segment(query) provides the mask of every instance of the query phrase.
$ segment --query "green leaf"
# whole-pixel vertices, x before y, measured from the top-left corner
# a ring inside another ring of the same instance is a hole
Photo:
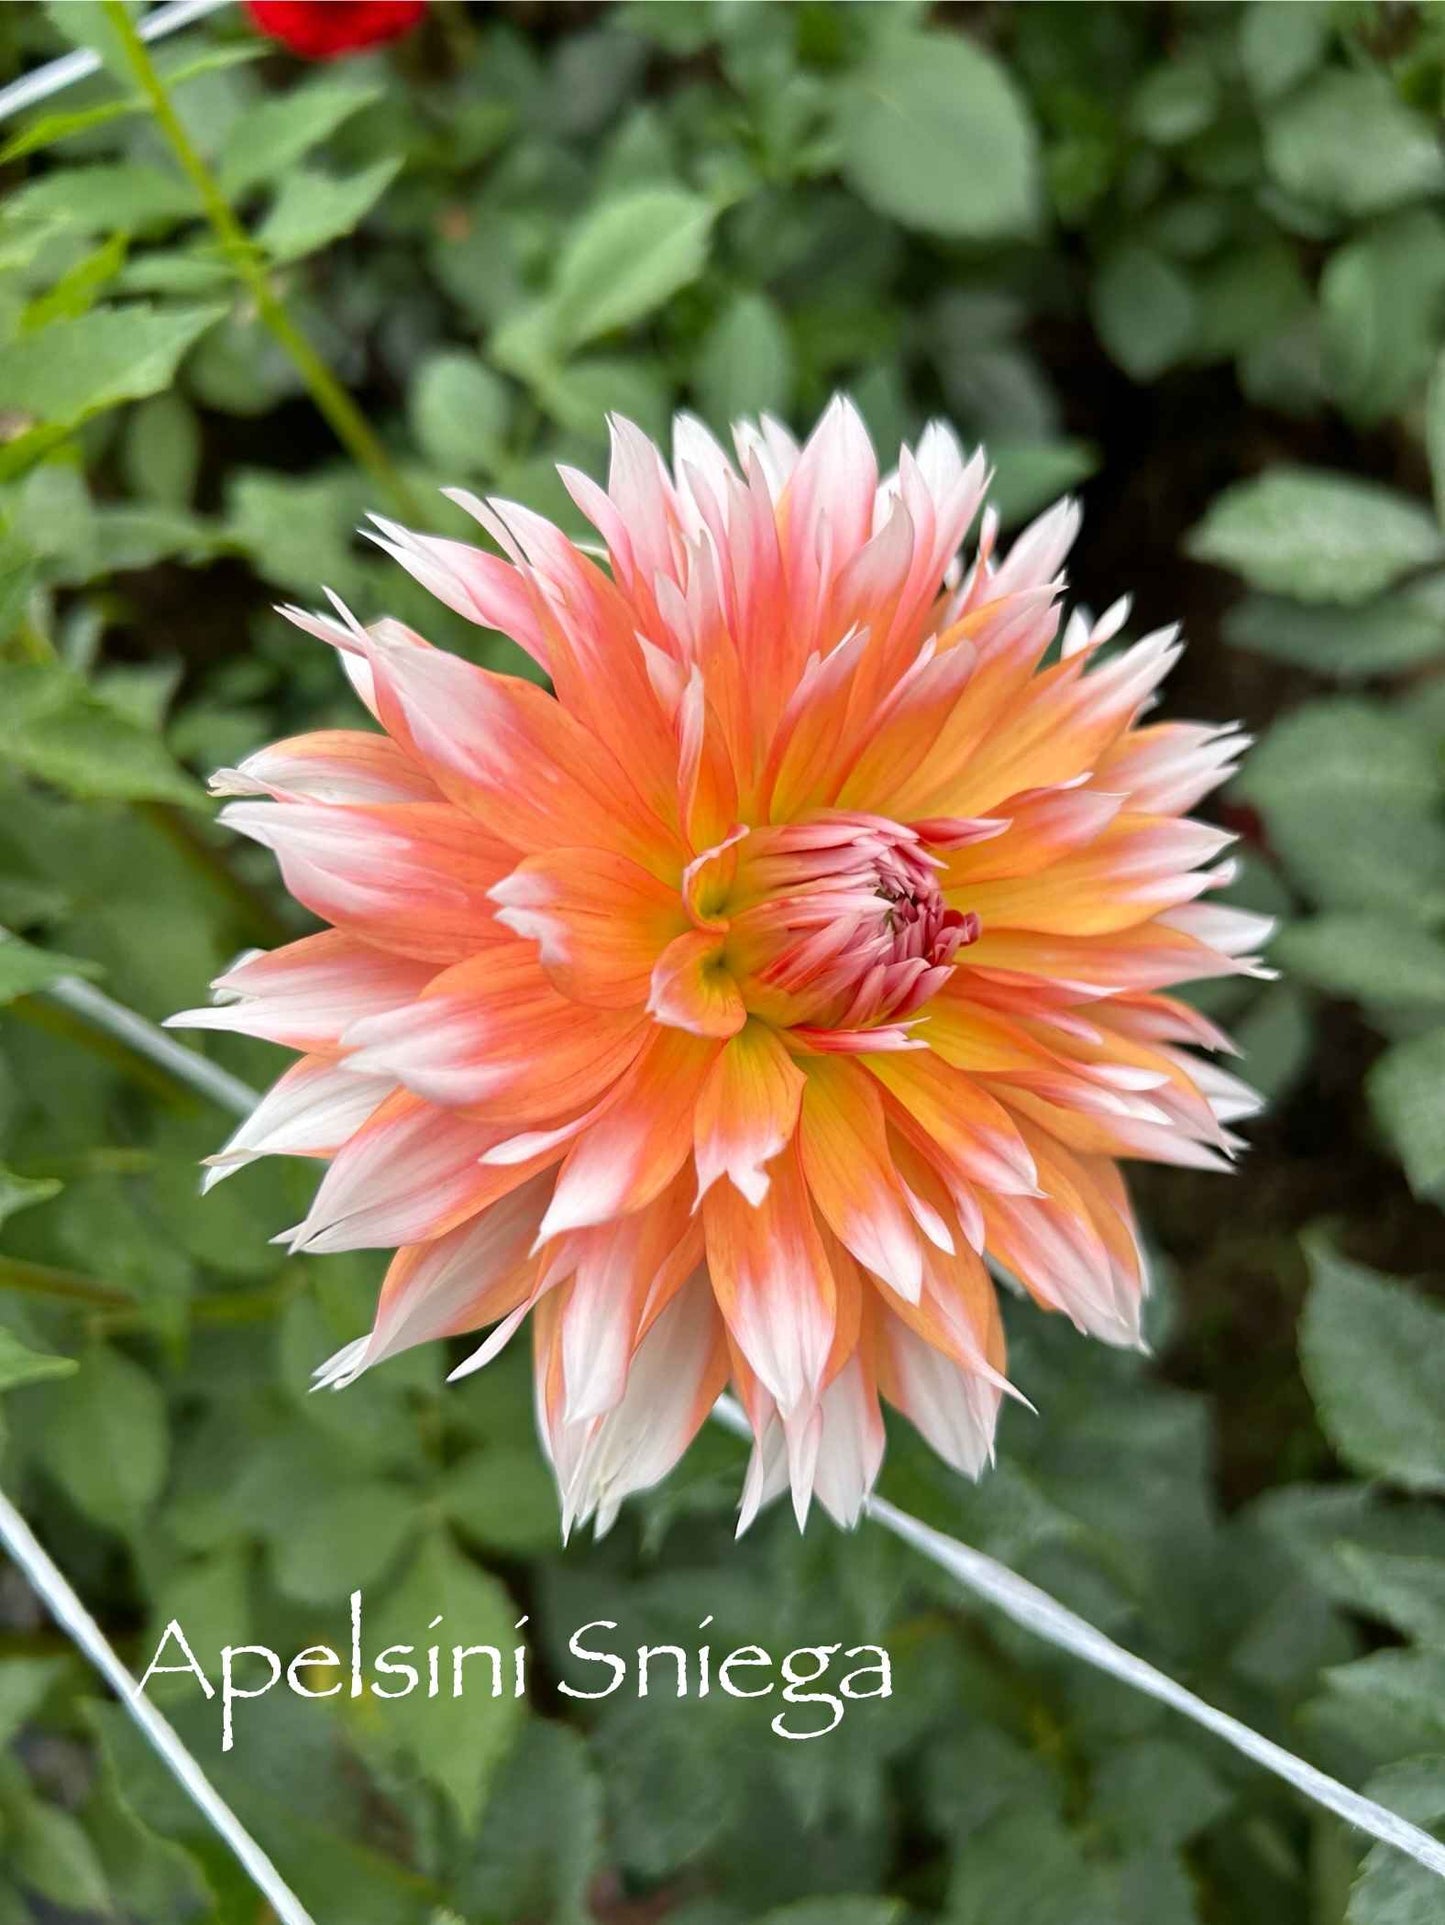
[[[106,102],[74,111],[48,113],[28,124],[0,147],[0,165],[6,165],[55,143],[113,121],[145,111],[145,104],[139,98]]]
[[[584,216],[566,242],[547,304],[551,328],[560,347],[566,351],[646,318],[699,276],[706,262],[715,209],[700,197],[673,186],[639,188],[607,199]]]
[[[1346,608],[1330,604],[1305,605],[1281,596],[1249,595],[1225,612],[1223,630],[1226,643],[1347,682],[1390,675],[1445,655],[1445,580],[1432,578],[1393,591],[1361,606]]]
[[[23,1345],[4,1327],[0,1325],[0,1391],[10,1390],[25,1384],[68,1376],[76,1372],[77,1366],[73,1359],[34,1352]]]
[[[127,479],[137,496],[168,507],[185,508],[192,500],[201,457],[201,437],[196,415],[182,394],[173,390],[157,395],[137,408],[127,423],[123,455]]]
[[[315,1501],[298,1506],[291,1528],[272,1546],[272,1567],[278,1589],[300,1603],[325,1604],[346,1598],[354,1588],[369,1586],[385,1572],[418,1522],[420,1505],[415,1495],[392,1483],[377,1481],[328,1491]]]
[[[8,1750],[15,1736],[36,1712],[47,1693],[66,1668],[66,1661],[59,1657],[8,1657],[0,1661],[0,1746]]]
[[[1440,1877],[1387,1844],[1379,1843],[1372,1847],[1350,1896],[1345,1925],[1435,1925],[1440,1909]],[[1394,1764],[1375,1775],[1364,1787],[1367,1796],[1414,1823],[1439,1834],[1445,1822],[1445,1757],[1427,1757]]]
[[[226,312],[219,306],[161,309],[136,305],[95,310],[74,319],[57,322],[41,332],[0,347],[0,408],[33,419],[72,426],[123,401],[140,399],[170,387],[184,353]]]
[[[1445,1011],[1445,944],[1411,923],[1392,921],[1387,915],[1340,912],[1289,925],[1277,937],[1270,954],[1288,974],[1335,995],[1376,1006]]]
[[[1374,1115],[1402,1163],[1413,1191],[1420,1197],[1445,1202],[1445,1029],[1444,1025],[1418,1037],[1396,1043],[1375,1063],[1367,1079],[1367,1090]]]
[[[1320,1422],[1336,1451],[1354,1470],[1383,1477],[1414,1491],[1445,1491],[1445,1311],[1406,1286],[1338,1256],[1321,1238],[1309,1238],[1305,1244],[1313,1283],[1301,1323],[1301,1364]]]
[[[761,291],[749,290],[737,293],[717,317],[699,347],[694,380],[702,410],[711,423],[721,431],[736,420],[769,412],[786,419],[791,404],[795,377],[794,354],[786,324],[775,303]]]
[[[1113,251],[1101,264],[1092,287],[1091,308],[1096,329],[1110,356],[1137,382],[1149,382],[1186,356],[1193,342],[1197,323],[1196,301],[1188,276],[1167,256],[1131,240]]]
[[[1254,587],[1308,601],[1359,605],[1381,593],[1407,572],[1445,560],[1445,540],[1429,515],[1412,499],[1374,483],[1322,470],[1276,468],[1257,478],[1233,485],[1217,498],[1187,540],[1190,555],[1236,571]]]
[[[1390,1553],[1347,1543],[1340,1546],[1337,1553],[1354,1590],[1355,1608],[1426,1644],[1445,1647],[1445,1558],[1423,1558]]]
[[[257,243],[278,263],[294,261],[314,253],[355,230],[376,206],[403,164],[400,157],[383,159],[349,176],[335,177],[301,167],[287,173],[273,205],[255,236]]]
[[[61,166],[12,194],[5,212],[10,221],[56,222],[88,233],[145,232],[199,216],[194,189],[182,175],[147,163],[116,162]]]
[[[1130,109],[1131,124],[1147,140],[1159,146],[1177,146],[1198,136],[1213,122],[1220,105],[1220,84],[1207,58],[1182,54],[1151,70],[1135,91]]]
[[[21,317],[20,333],[33,333],[61,319],[74,318],[89,311],[99,296],[121,271],[126,259],[126,243],[124,235],[114,235],[111,239],[81,258],[47,293],[28,304]]]
[[[467,1455],[449,1471],[439,1495],[447,1514],[462,1535],[489,1549],[516,1556],[553,1552],[561,1543],[560,1517],[555,1482],[533,1446],[493,1445]]]
[[[93,1848],[82,1827],[70,1813],[36,1800],[26,1800],[19,1810],[8,1813],[11,1832],[9,1867],[19,1882],[45,1900],[66,1910],[90,1914],[111,1911],[109,1889]]]
[[[524,1707],[512,1693],[511,1652],[523,1637],[514,1627],[522,1614],[500,1583],[465,1557],[445,1534],[433,1533],[424,1540],[403,1579],[378,1610],[375,1631],[379,1648],[393,1644],[412,1646],[423,1667],[425,1648],[437,1642],[448,1672],[436,1699],[425,1696],[425,1688],[373,1705],[385,1736],[403,1747],[424,1775],[446,1794],[465,1830],[476,1824],[492,1773],[514,1738]],[[491,1697],[492,1673],[487,1658],[471,1659],[463,1673],[463,1696],[452,1696],[451,1646],[492,1646],[502,1654],[502,1696]]]
[[[1290,4],[1281,4],[1279,0],[1254,0],[1245,10],[1239,26],[1239,56],[1251,91],[1259,101],[1271,101],[1286,93],[1320,63],[1331,34],[1331,7],[1326,0],[1290,0]]]
[[[1370,427],[1401,408],[1429,373],[1445,314],[1445,222],[1433,211],[1414,209],[1384,223],[1334,252],[1320,283],[1321,337],[1324,371],[1334,397],[1353,420]]]
[[[282,175],[363,108],[382,97],[383,89],[372,81],[361,81],[328,74],[267,98],[238,118],[227,134],[219,159],[220,186],[227,197],[238,197],[259,183]]]
[[[581,1736],[562,1725],[529,1718],[499,1772],[474,1844],[455,1886],[454,1899],[472,1925],[511,1925],[519,1919],[546,1919],[550,1925],[591,1925],[587,1894],[598,1866],[601,1841],[601,1789]]]
[[[0,936],[0,1006],[45,988],[62,977],[75,975],[90,976],[98,973],[97,966],[78,958],[34,946],[13,935]]]
[[[204,799],[197,785],[174,763],[159,738],[98,697],[77,677],[58,663],[0,663],[0,760],[79,797],[168,801],[202,807]]]
[[[102,1527],[123,1531],[135,1528],[157,1498],[166,1478],[169,1438],[165,1402],[153,1377],[128,1357],[109,1347],[96,1347],[81,1360],[77,1371],[45,1393],[45,1406],[37,1411],[41,1427],[40,1454],[43,1462],[83,1514]]]
[[[512,407],[512,389],[477,356],[462,350],[446,349],[430,355],[417,371],[408,399],[412,431],[422,452],[442,470],[466,476],[492,474],[503,457]]]
[[[1042,196],[1037,141],[1032,122],[1006,67],[964,35],[902,31],[880,38],[873,57],[839,90],[835,125],[845,174],[862,199],[878,212],[924,232],[973,240],[1001,240],[1034,233],[1042,216]]]
[[[1445,184],[1445,163],[1434,126],[1400,100],[1386,74],[1376,69],[1334,69],[1325,72],[1270,110],[1263,127],[1266,162],[1278,185],[1303,201],[1353,218],[1371,215],[1438,193]]]
[[[1257,746],[1234,785],[1234,792],[1261,811],[1273,847],[1292,879],[1316,902],[1354,915],[1369,907],[1386,908],[1401,921],[1430,926],[1445,918],[1445,828],[1439,819],[1440,783],[1433,743],[1403,715],[1359,699],[1338,698],[1305,705],[1284,717]]]
[[[10,1216],[48,1200],[58,1194],[62,1188],[60,1181],[54,1178],[31,1178],[20,1175],[0,1164],[0,1225],[4,1224]]]

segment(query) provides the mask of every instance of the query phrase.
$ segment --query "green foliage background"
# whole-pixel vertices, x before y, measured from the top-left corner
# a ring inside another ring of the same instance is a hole
[[[997,1470],[965,1488],[898,1429],[884,1489],[923,1516],[989,1550],[1209,1697],[1427,1826],[1445,1818],[1445,939],[1445,534],[1445,17],[1437,6],[742,4],[436,6],[423,30],[390,52],[308,71],[224,13],[156,54],[165,94],[240,225],[218,234],[139,85],[112,7],[0,8],[0,66],[96,45],[105,73],[9,128],[0,169],[0,1157],[0,1476],[119,1646],[140,1668],[172,1616],[211,1663],[222,1644],[344,1642],[347,1593],[363,1585],[377,1640],[425,1643],[431,1617],[508,1646],[525,1614],[537,1684],[530,1703],[271,1699],[239,1712],[236,1750],[221,1759],[217,1710],[183,1679],[166,1706],[319,1920],[354,1925],[749,1925],[1424,1925],[1445,1907],[1425,1874],[1358,1843],[1187,1726],[993,1619],[884,1538],[772,1517],[732,1544],[741,1450],[715,1433],[601,1545],[560,1546],[521,1354],[448,1391],[440,1352],[414,1353],[336,1397],[307,1394],[313,1364],[367,1324],[379,1266],[360,1258],[282,1259],[267,1239],[304,1210],[305,1170],[257,1167],[200,1201],[195,1167],[227,1128],[221,1115],[46,996],[57,977],[83,975],[154,1019],[190,1003],[237,949],[301,932],[263,857],[216,835],[199,778],[273,736],[355,719],[334,663],[269,611],[325,585],[495,665],[520,658],[439,608],[352,533],[368,507],[466,534],[439,485],[486,487],[573,521],[550,464],[600,465],[609,407],[660,433],[679,403],[717,423],[767,407],[804,427],[837,386],[850,388],[885,446],[941,410],[991,449],[1006,524],[1082,486],[1077,591],[1097,608],[1135,588],[1142,624],[1183,616],[1192,642],[1172,710],[1246,719],[1263,739],[1223,805],[1248,854],[1240,900],[1284,917],[1280,983],[1210,993],[1273,1101],[1239,1177],[1144,1172],[1138,1185],[1160,1273],[1149,1360],[1105,1352],[1031,1312],[1010,1318],[1014,1373],[1042,1413],[1006,1412]],[[0,1576],[0,1918],[256,1922],[259,1902],[11,1571]],[[611,1698],[588,1714],[556,1691],[572,1626],[609,1616],[625,1641],[696,1640],[709,1613],[715,1645],[885,1641],[898,1691],[816,1744],[782,1744],[754,1705]],[[215,1038],[207,1052],[253,1082],[280,1066],[265,1046]]]

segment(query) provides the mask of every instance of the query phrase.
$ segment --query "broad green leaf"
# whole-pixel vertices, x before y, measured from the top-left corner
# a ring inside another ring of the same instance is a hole
[[[173,508],[185,508],[192,500],[201,457],[201,435],[196,415],[182,394],[173,389],[157,395],[137,408],[127,422],[123,455],[127,477],[135,493],[144,499]]]
[[[0,1164],[0,1226],[14,1214],[48,1200],[60,1192],[62,1185],[57,1178],[26,1178]]]
[[[670,427],[669,391],[658,364],[642,358],[596,355],[566,362],[562,367],[539,372],[534,379],[534,392],[557,424],[601,449],[606,443],[608,414],[621,413],[658,441],[666,441]]]
[[[1355,605],[1369,601],[1409,571],[1445,560],[1445,539],[1424,509],[1408,497],[1374,483],[1322,470],[1276,468],[1253,480],[1237,483],[1218,497],[1187,540],[1191,555],[1236,571],[1254,587],[1306,601]]]
[[[78,797],[163,800],[198,807],[204,800],[196,784],[174,763],[159,738],[95,695],[82,681],[58,663],[0,663],[0,760]]]
[[[1348,608],[1330,604],[1307,605],[1282,596],[1248,595],[1225,612],[1223,636],[1228,644],[1348,682],[1393,674],[1445,655],[1445,579],[1432,578],[1391,591],[1375,601]]]
[[[1433,743],[1400,714],[1362,700],[1338,698],[1304,705],[1277,722],[1253,752],[1234,784],[1234,792],[1257,808],[1265,820],[1272,846],[1292,880],[1319,905],[1355,915],[1368,908],[1387,908],[1397,920],[1431,926],[1445,919],[1445,826],[1440,819],[1440,782]]]
[[[1377,1618],[1419,1642],[1435,1646],[1445,1646],[1445,1557],[1421,1558],[1385,1552],[1347,1543],[1339,1547],[1339,1558],[1354,1586],[1356,1608],[1366,1615]]]
[[[1421,1197],[1445,1201],[1445,1029],[1445,1025],[1418,1037],[1394,1043],[1372,1068],[1366,1083],[1373,1114],[1398,1155],[1414,1192]]]
[[[163,309],[139,304],[95,310],[0,348],[0,408],[27,418],[71,426],[120,402],[145,398],[170,386],[183,356],[226,311],[218,306]]]
[[[1429,374],[1445,316],[1445,220],[1432,210],[1414,209],[1387,220],[1334,252],[1320,282],[1321,338],[1324,372],[1335,400],[1355,422],[1371,427],[1403,406]]]
[[[110,122],[145,111],[145,104],[137,98],[100,103],[83,109],[48,113],[29,123],[0,147],[0,165],[7,165],[43,148]]]
[[[1289,925],[1279,934],[1271,950],[1272,956],[1289,975],[1335,995],[1378,1006],[1445,1011],[1445,944],[1415,925],[1378,914],[1338,912]]]
[[[1101,340],[1112,358],[1137,382],[1149,382],[1189,353],[1198,323],[1194,293],[1187,275],[1164,254],[1132,240],[1115,249],[1100,265],[1091,293],[1091,312]]]
[[[403,164],[399,158],[385,158],[349,176],[336,177],[301,167],[286,174],[274,204],[254,236],[259,244],[277,263],[298,260],[353,232],[378,203]]]
[[[1268,166],[1278,185],[1301,200],[1347,216],[1363,217],[1436,194],[1445,186],[1445,165],[1436,131],[1427,118],[1403,104],[1386,74],[1378,70],[1334,68],[1326,71],[1271,109],[1264,122],[1264,148]]]
[[[1435,1925],[1440,1913],[1440,1877],[1387,1844],[1381,1843],[1372,1846],[1350,1897],[1345,1925]],[[1439,1834],[1445,1823],[1445,1756],[1412,1759],[1391,1765],[1375,1775],[1363,1788],[1367,1796],[1416,1824]]]
[[[354,1588],[366,1588],[382,1576],[420,1520],[420,1503],[416,1495],[393,1483],[378,1481],[327,1491],[318,1501],[298,1507],[291,1527],[272,1546],[272,1569],[279,1590],[301,1603],[325,1604],[346,1598]]]
[[[340,75],[326,75],[266,98],[235,122],[222,148],[219,164],[220,185],[229,197],[239,196],[259,183],[282,175],[359,111],[381,97],[383,89],[373,81],[349,79]]]
[[[601,1843],[602,1796],[595,1769],[581,1736],[561,1724],[529,1718],[499,1772],[475,1840],[453,1894],[471,1925],[512,1925],[517,1919],[547,1919],[551,1925],[591,1925],[587,1894],[598,1866]]]
[[[550,326],[560,347],[567,351],[646,318],[700,274],[706,262],[714,208],[698,196],[668,185],[621,193],[592,209],[570,234],[559,261],[548,304]]]
[[[118,162],[62,166],[15,192],[6,208],[7,218],[13,221],[54,221],[91,233],[135,232],[164,227],[199,214],[194,190],[184,177],[175,172],[145,163]]]
[[[702,411],[716,428],[723,431],[735,420],[768,412],[786,419],[791,402],[795,377],[794,354],[786,324],[775,303],[759,290],[739,291],[717,317],[699,347],[695,380]]]
[[[369,483],[352,469],[295,476],[270,470],[241,469],[232,471],[228,498],[227,533],[244,549],[262,580],[307,597],[314,597],[320,583],[347,597],[358,591],[362,580],[353,536],[369,505]]]
[[[377,1609],[374,1632],[379,1649],[392,1644],[413,1646],[412,1662],[424,1671],[426,1647],[439,1644],[444,1672],[438,1697],[427,1697],[425,1684],[411,1694],[367,1702],[367,1718],[389,1742],[401,1745],[424,1775],[447,1795],[464,1830],[475,1826],[493,1773],[514,1738],[524,1705],[512,1693],[511,1652],[525,1637],[515,1626],[522,1613],[499,1582],[463,1555],[446,1535],[434,1532],[423,1541],[400,1583]],[[462,1697],[453,1696],[452,1646],[492,1646],[502,1654],[502,1696],[492,1697],[492,1666],[485,1657],[465,1661]]]
[[[445,349],[428,356],[416,373],[409,396],[409,413],[413,433],[422,452],[442,470],[464,476],[492,474],[502,458],[512,409],[513,390],[477,356],[463,350]]]
[[[36,1413],[40,1423],[39,1453],[43,1463],[86,1517],[104,1528],[127,1531],[136,1527],[157,1498],[165,1480],[169,1451],[169,1436],[164,1398],[151,1374],[120,1351],[99,1346],[82,1358],[77,1371],[45,1392],[45,1405]]]
[[[992,439],[987,446],[994,472],[988,498],[1005,530],[1020,525],[1096,472],[1099,466],[1098,452],[1091,444],[1075,440],[1023,443]]]
[[[1239,25],[1239,56],[1251,91],[1259,101],[1273,101],[1290,90],[1320,63],[1331,34],[1331,8],[1327,0],[1253,0],[1245,9]]]
[[[1133,127],[1147,140],[1159,146],[1177,146],[1198,136],[1213,122],[1222,101],[1219,79],[1206,58],[1184,54],[1170,58],[1165,64],[1153,68],[1135,90],[1128,114]]]
[[[78,958],[34,946],[17,937],[8,934],[0,938],[0,1006],[43,989],[64,976],[98,974],[96,965]]]
[[[445,1510],[461,1534],[484,1547],[510,1555],[535,1555],[555,1551],[561,1544],[560,1516],[554,1479],[532,1446],[497,1444],[469,1454],[450,1469],[439,1493]]]
[[[35,1713],[49,1690],[66,1668],[66,1661],[60,1657],[32,1657],[15,1656],[0,1659],[0,1747],[8,1749],[19,1730]]]
[[[9,1868],[20,1883],[41,1898],[68,1911],[88,1914],[111,1911],[108,1886],[89,1839],[75,1817],[59,1807],[27,1799],[18,1811],[7,1812],[9,1836]]]
[[[59,320],[73,318],[88,312],[102,293],[114,280],[124,266],[127,251],[124,235],[114,235],[111,239],[86,254],[43,295],[28,304],[21,317],[19,333],[33,333]]]
[[[10,1390],[25,1384],[70,1376],[78,1367],[73,1359],[34,1352],[24,1345],[4,1327],[0,1327],[0,1391]]]
[[[873,57],[839,90],[835,125],[845,174],[860,196],[879,213],[925,232],[973,240],[1000,240],[1034,233],[1042,215],[1042,196],[1037,141],[1031,118],[1007,69],[992,55],[960,34],[901,32],[881,39]]]
[[[1313,1283],[1301,1323],[1301,1364],[1322,1426],[1339,1456],[1360,1473],[1382,1476],[1411,1490],[1445,1491],[1445,1311],[1407,1286],[1337,1255],[1322,1238],[1311,1238],[1306,1246]]]

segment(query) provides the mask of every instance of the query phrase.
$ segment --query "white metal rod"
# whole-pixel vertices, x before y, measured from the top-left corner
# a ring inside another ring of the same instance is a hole
[[[99,71],[103,62],[93,50],[80,48],[24,75],[0,91],[0,122],[45,100]],[[152,42],[179,30],[233,2],[230,0],[172,0],[151,10],[140,23],[138,29],[141,39]]]
[[[283,1925],[315,1925],[315,1921],[212,1785],[177,1733],[141,1690],[97,1624],[9,1499],[0,1491],[0,1540],[55,1620],[102,1675],[163,1762],[237,1859]]]

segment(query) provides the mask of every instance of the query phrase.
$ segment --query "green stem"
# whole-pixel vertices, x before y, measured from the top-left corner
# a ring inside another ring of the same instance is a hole
[[[258,315],[289,356],[335,435],[360,466],[374,477],[406,516],[419,519],[419,508],[384,447],[358,407],[295,322],[273,284],[261,256],[179,118],[160,77],[121,0],[102,0],[103,10],[120,39],[134,75],[156,121],[189,181],[232,269],[253,297]]]
[[[129,1293],[79,1273],[15,1257],[0,1257],[0,1289],[74,1304],[111,1310],[131,1309],[136,1301]]]

